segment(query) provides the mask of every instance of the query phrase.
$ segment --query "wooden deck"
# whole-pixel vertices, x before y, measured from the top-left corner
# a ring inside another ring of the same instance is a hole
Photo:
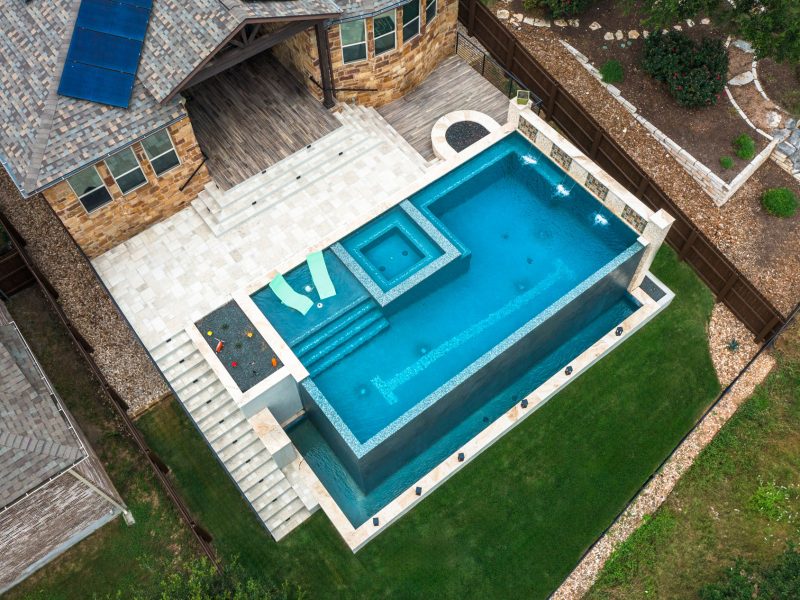
[[[208,160],[207,165],[215,181],[224,189],[230,188],[290,155],[337,128],[340,123],[267,51],[187,90],[187,107],[197,139]]]
[[[501,124],[506,123],[508,107],[508,98],[458,56],[452,56],[441,63],[424,82],[403,97],[377,110],[422,156],[429,160],[434,158],[430,137],[433,125],[441,116],[456,110],[476,110],[487,114]]]

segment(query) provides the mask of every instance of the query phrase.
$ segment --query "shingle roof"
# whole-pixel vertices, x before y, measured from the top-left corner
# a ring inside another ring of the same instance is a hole
[[[18,330],[13,324],[0,325],[0,508],[4,507],[87,456],[85,449],[51,394]]]
[[[179,100],[163,101],[216,47],[217,49],[247,19],[278,19],[302,16],[338,14],[340,10],[333,0],[269,0],[249,2],[242,0],[155,0],[130,106],[124,109],[58,96],[57,89],[80,0],[33,0],[6,2],[0,12],[0,159],[24,195],[30,195],[78,169],[132,143],[144,135],[185,116],[185,111]]]

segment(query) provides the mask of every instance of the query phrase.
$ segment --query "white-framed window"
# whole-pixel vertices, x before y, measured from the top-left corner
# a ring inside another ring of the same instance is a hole
[[[147,183],[147,179],[135,154],[132,148],[128,147],[107,158],[105,163],[123,195],[129,193]]]
[[[342,50],[342,55],[343,63],[351,63],[367,59],[366,26],[366,22],[363,18],[359,20],[343,22],[339,25]]]
[[[437,0],[426,0],[426,24],[431,22],[435,17],[437,13]]]
[[[149,161],[158,177],[181,164],[173,143],[167,129],[162,129],[141,141]]]
[[[412,39],[420,33],[420,0],[412,0],[402,6],[403,18],[403,41],[404,43]]]
[[[373,17],[373,33],[376,56],[392,50],[396,47],[396,10],[391,10]]]
[[[91,166],[84,169],[67,179],[70,186],[87,212],[91,212],[111,202],[112,198],[111,194],[105,185],[95,166]]]

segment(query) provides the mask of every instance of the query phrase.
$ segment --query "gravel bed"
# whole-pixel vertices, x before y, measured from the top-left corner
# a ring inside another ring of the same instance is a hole
[[[524,25],[516,27],[506,21],[505,26],[510,28],[544,67],[585,107],[604,128],[658,184],[703,231],[773,303],[783,314],[788,314],[800,300],[800,252],[790,250],[800,247],[800,216],[783,221],[770,218],[761,210],[759,198],[765,184],[777,181],[800,192],[796,180],[769,161],[761,168],[725,206],[719,209],[686,172],[666,151],[584,68],[560,43],[557,35],[548,29]],[[511,9],[511,4],[502,0],[495,5],[495,9]]]
[[[26,199],[22,198],[4,170],[0,169],[0,207],[27,242],[26,248],[32,259],[58,292],[60,304],[73,324],[94,349],[94,359],[111,385],[127,403],[131,414],[137,414],[170,392],[161,375],[97,278],[93,269],[41,195]]]
[[[702,450],[764,379],[775,364],[774,357],[764,352],[752,365],[725,397],[703,420],[658,473],[642,491],[614,525],[598,542],[551,597],[555,600],[571,600],[582,597],[593,585],[614,549],[641,525],[645,516],[654,513],[666,499],[680,478],[688,469]],[[716,305],[709,328],[709,342],[713,361],[718,371],[722,385],[730,383],[736,373],[756,352],[757,346],[748,340],[752,337],[724,306]],[[748,335],[746,340],[743,336],[741,346],[734,355],[724,347],[732,335]]]
[[[445,132],[445,137],[448,144],[456,151],[460,152],[489,134],[489,131],[482,125],[476,122],[470,121],[459,121],[449,126]]]

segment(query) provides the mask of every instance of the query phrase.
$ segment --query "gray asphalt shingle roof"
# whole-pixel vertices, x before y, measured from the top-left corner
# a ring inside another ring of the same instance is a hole
[[[0,12],[0,158],[23,194],[30,195],[78,169],[132,143],[144,135],[170,123],[186,114],[179,100],[163,101],[216,48],[225,42],[242,23],[250,19],[285,19],[302,16],[337,14],[341,11],[333,0],[155,0],[130,106],[126,110],[57,95],[57,89],[80,0],[33,0],[29,2],[7,1]]]
[[[71,466],[87,455],[75,432],[57,405],[42,377],[16,326],[4,323],[0,328],[0,509]]]

